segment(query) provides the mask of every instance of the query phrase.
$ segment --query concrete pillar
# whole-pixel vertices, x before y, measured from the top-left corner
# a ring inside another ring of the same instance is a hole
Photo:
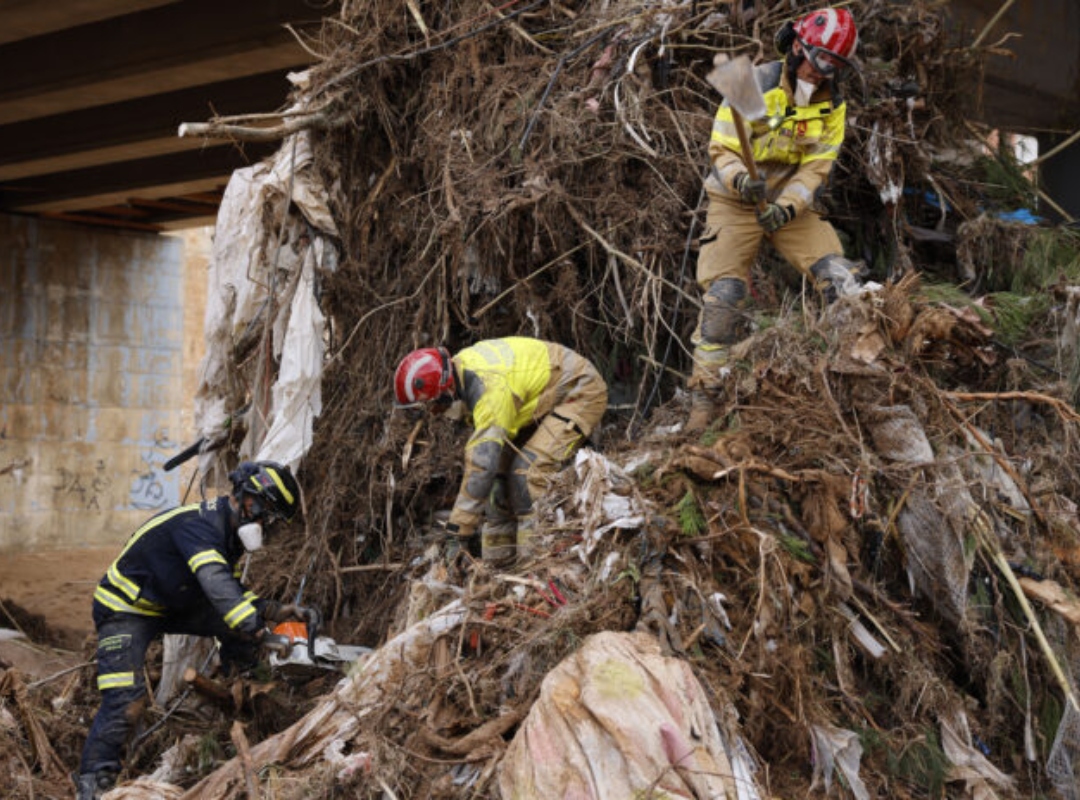
[[[154,511],[178,504],[186,487],[184,471],[165,473],[161,464],[193,438],[190,421],[192,360],[202,355],[185,349],[185,313],[192,328],[192,310],[185,307],[184,240],[174,237],[106,230],[37,219],[0,215],[0,551],[119,544]]]

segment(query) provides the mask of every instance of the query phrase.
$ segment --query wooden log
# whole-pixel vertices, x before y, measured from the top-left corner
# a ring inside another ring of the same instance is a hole
[[[202,675],[194,667],[189,667],[184,671],[183,679],[192,689],[225,710],[232,711],[236,710],[236,704],[233,696],[229,691],[212,680]]]

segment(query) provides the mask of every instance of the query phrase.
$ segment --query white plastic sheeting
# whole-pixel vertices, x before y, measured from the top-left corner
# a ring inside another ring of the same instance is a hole
[[[325,320],[316,299],[316,274],[335,269],[337,252],[331,239],[338,233],[329,210],[327,193],[316,178],[308,135],[304,131],[289,138],[270,160],[233,173],[226,189],[215,225],[204,326],[207,348],[200,370],[200,382],[195,401],[195,417],[199,435],[212,444],[225,436],[236,412],[251,399],[254,405],[247,415],[248,435],[241,447],[241,457],[274,460],[295,467],[312,443],[312,422],[320,412]],[[237,364],[237,343],[263,342],[249,363]],[[204,453],[200,467],[204,474],[213,463],[213,453]]]

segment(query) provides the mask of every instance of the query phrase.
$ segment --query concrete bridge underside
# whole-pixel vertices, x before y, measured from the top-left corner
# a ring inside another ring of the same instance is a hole
[[[286,26],[303,31],[339,9],[334,0],[0,0],[0,212],[29,214],[147,231],[211,221],[231,170],[264,156],[272,145],[240,147],[177,137],[180,122],[205,120],[211,116],[266,112],[282,107],[290,90],[284,75],[312,60]],[[972,91],[972,115],[1005,130],[1038,134],[1044,151],[1080,128],[1080,4],[1073,0],[953,0],[946,5],[957,45],[997,44],[1014,55],[989,58],[982,92]],[[1076,171],[1056,169],[1047,177],[1060,202],[1080,213]]]
[[[285,77],[313,60],[285,25],[303,31],[336,11],[336,2],[303,0],[0,0],[0,203],[0,212],[27,214],[147,231],[212,221],[230,171],[263,157],[271,147],[236,146],[177,137],[178,124],[223,115],[268,112],[284,106],[290,86]]]

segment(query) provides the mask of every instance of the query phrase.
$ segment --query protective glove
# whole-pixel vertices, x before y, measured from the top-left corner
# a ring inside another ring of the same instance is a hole
[[[748,172],[741,172],[734,178],[734,187],[739,194],[742,201],[749,205],[756,205],[765,200],[766,194],[766,182],[763,180],[751,178]]]
[[[782,206],[776,203],[768,203],[764,210],[757,211],[757,220],[760,226],[768,233],[772,233],[778,230],[790,221],[794,216],[794,209],[790,206]]]
[[[309,628],[309,637],[313,638],[312,629],[319,627],[322,621],[320,612],[315,608],[292,604],[275,604],[267,606],[264,616],[270,622],[283,622],[291,619],[305,621]]]

